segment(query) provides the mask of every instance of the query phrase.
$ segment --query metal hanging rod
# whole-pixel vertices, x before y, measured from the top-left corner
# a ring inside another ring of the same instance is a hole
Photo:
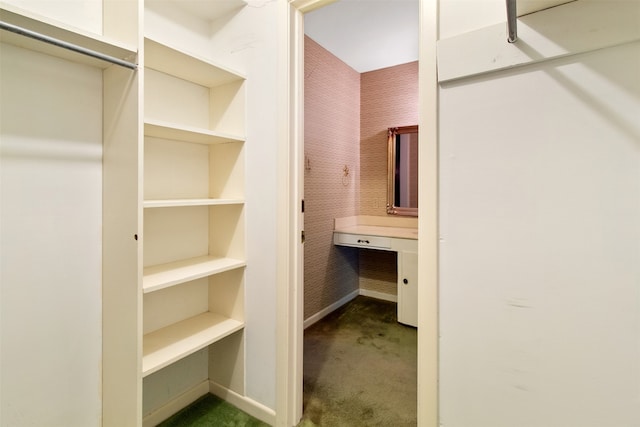
[[[137,64],[130,62],[108,55],[89,49],[44,35],[15,25],[0,21],[0,29],[6,30],[11,32],[60,47],[69,50],[88,56],[115,64],[124,67],[134,70],[137,70]]]
[[[517,31],[517,13],[516,0],[506,0],[507,16],[508,37],[507,41],[510,43],[514,43],[518,40]]]

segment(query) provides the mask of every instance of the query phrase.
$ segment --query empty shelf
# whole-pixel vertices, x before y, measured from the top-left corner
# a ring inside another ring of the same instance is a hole
[[[214,87],[241,80],[244,80],[244,76],[225,67],[215,64],[204,58],[200,58],[146,37],[144,47],[145,47],[146,61],[145,66],[152,69],[177,77],[184,80],[191,81],[206,87]]]
[[[244,327],[243,322],[225,317],[219,314],[207,312],[144,335],[143,342],[143,349],[142,372],[143,377],[151,374],[207,346],[228,336]]]
[[[234,142],[243,142],[245,137],[221,132],[216,132],[201,128],[176,124],[158,120],[153,120],[149,119],[145,120],[144,131],[145,135],[160,138],[202,144],[216,144]]]
[[[244,199],[209,198],[207,199],[169,199],[149,200],[145,200],[143,204],[144,208],[180,207],[199,206],[226,205],[244,204]]]
[[[219,258],[208,256],[194,258],[165,264],[148,267],[144,269],[143,280],[143,292],[146,293],[155,291],[189,281],[234,269],[246,266],[246,261],[230,258]]]

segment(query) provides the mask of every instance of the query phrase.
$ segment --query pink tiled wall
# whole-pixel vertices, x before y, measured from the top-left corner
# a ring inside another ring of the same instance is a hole
[[[386,216],[387,190],[387,131],[389,127],[409,126],[418,124],[418,61],[361,74],[360,181],[360,215]],[[361,251],[359,257],[360,274],[359,287],[366,290],[397,296],[396,254],[382,251]]]
[[[359,74],[309,38],[305,36],[305,152],[308,168],[305,172],[305,228],[306,236],[305,251],[304,306],[306,319],[358,288],[396,296],[396,254],[391,252],[362,250],[334,246],[332,242],[333,218],[356,215],[386,216],[387,162],[387,128],[418,124],[418,63],[414,62],[380,70]],[[345,165],[349,170],[348,176],[344,176]]]
[[[418,62],[409,63],[361,74],[360,153],[361,174],[360,179],[360,215],[369,215],[386,216],[387,188],[387,131],[389,127],[409,126],[418,124]]]
[[[359,185],[360,91],[360,74],[345,64],[309,38],[305,36],[305,133],[305,204],[304,307],[305,318],[315,314],[358,288],[358,249],[333,246],[332,235],[334,218],[357,215],[359,202]]]

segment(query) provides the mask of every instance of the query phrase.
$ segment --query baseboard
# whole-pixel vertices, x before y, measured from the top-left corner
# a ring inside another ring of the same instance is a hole
[[[205,380],[185,392],[170,400],[166,403],[143,418],[143,427],[152,427],[167,419],[182,409],[188,406],[203,396],[209,393],[210,389],[208,380]]]
[[[364,289],[360,289],[359,292],[360,295],[369,297],[382,300],[393,302],[397,302],[398,299],[396,295],[389,294],[376,291]]]
[[[360,294],[360,290],[356,290],[342,298],[336,302],[328,306],[315,314],[304,320],[304,324],[303,325],[305,329],[310,326],[317,322],[332,312],[349,302],[355,298]]]
[[[275,411],[256,401],[226,388],[212,381],[208,381],[208,391],[248,414],[270,425],[275,425],[276,419],[276,415]]]

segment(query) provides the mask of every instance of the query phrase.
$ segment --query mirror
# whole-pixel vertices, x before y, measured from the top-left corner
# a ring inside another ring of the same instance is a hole
[[[387,213],[397,215],[418,216],[418,125],[388,128],[388,190]]]

